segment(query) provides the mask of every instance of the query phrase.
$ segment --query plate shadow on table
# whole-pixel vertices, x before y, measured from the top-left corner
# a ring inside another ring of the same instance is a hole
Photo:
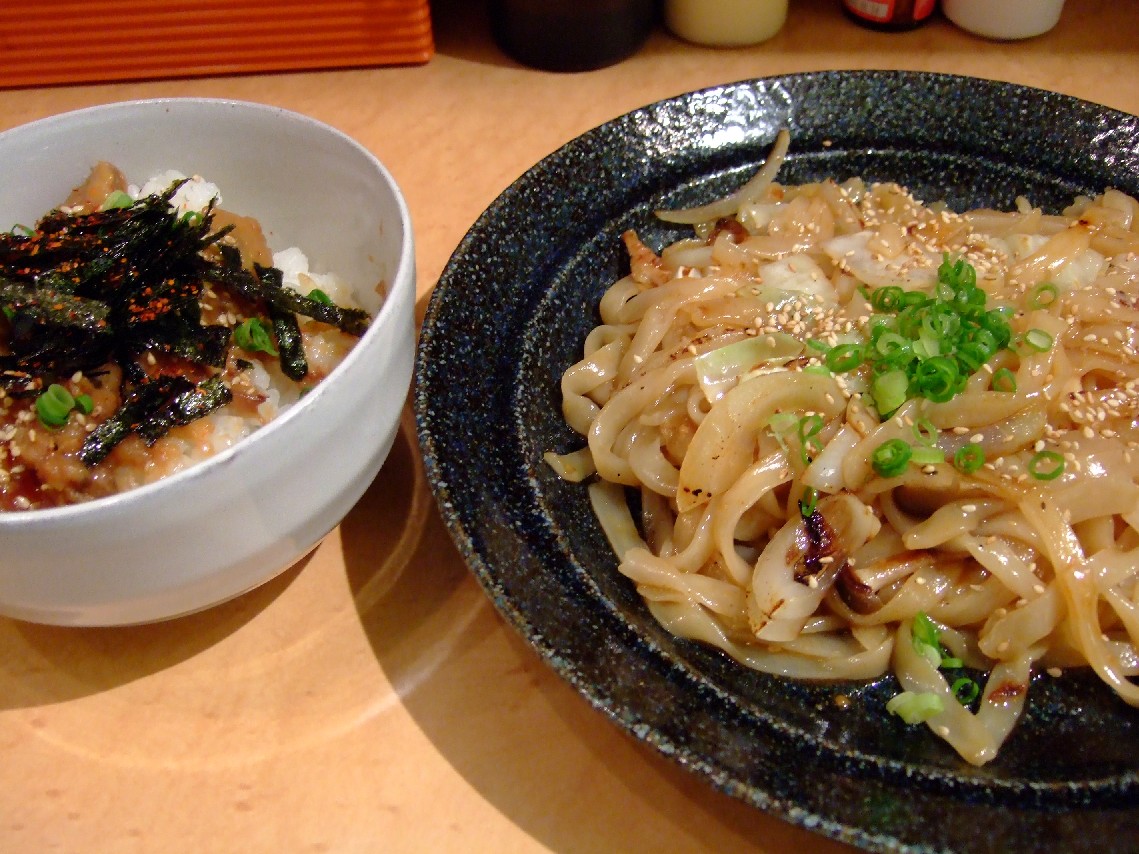
[[[780,851],[808,845],[810,851],[839,852],[849,848],[791,826],[723,794],[635,740],[596,711],[554,673],[498,615],[452,543],[429,491],[410,413],[376,482],[340,527],[346,570],[362,625],[377,660],[408,713],[449,764],[497,810],[539,843],[557,851],[609,851],[631,846],[673,851],[748,849],[760,840],[765,850]],[[407,509],[403,516],[389,512],[392,501]]]

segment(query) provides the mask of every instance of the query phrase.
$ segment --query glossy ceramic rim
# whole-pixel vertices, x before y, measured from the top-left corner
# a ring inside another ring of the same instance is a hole
[[[1139,831],[1139,766],[1115,737],[1139,729],[1139,715],[1081,676],[1033,683],[1028,714],[999,759],[985,769],[970,769],[928,733],[910,731],[880,710],[893,690],[892,676],[856,690],[872,745],[844,742],[844,720],[828,705],[836,690],[750,674],[714,652],[667,636],[616,574],[614,560],[579,488],[559,482],[540,461],[543,450],[568,450],[583,444],[560,421],[558,379],[579,351],[602,289],[620,273],[619,229],[635,226],[651,245],[679,236],[651,218],[651,208],[695,203],[729,192],[756,167],[780,126],[792,129],[792,152],[781,180],[804,180],[841,169],[877,180],[902,179],[912,187],[953,187],[946,200],[954,207],[980,202],[1008,207],[1024,186],[1040,193],[1033,201],[1053,209],[1077,194],[1113,186],[1139,194],[1139,118],[1076,99],[1012,84],[939,74],[864,71],[803,74],[753,80],[686,94],[631,112],[580,136],[534,166],[492,203],[456,249],[430,301],[417,355],[415,410],[428,477],[452,538],[497,608],[548,663],[596,707],[629,732],[729,794],[806,828],[873,850],[1014,850],[1061,843],[1069,850],[1124,850]],[[1114,761],[1075,780],[1047,773],[1066,750],[1056,731],[1107,726],[1100,749]]]

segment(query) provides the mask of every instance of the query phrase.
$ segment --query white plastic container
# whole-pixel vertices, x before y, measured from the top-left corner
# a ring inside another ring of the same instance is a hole
[[[1013,40],[1029,38],[1040,35],[1052,29],[1058,23],[1065,0],[942,0],[942,11],[953,23],[965,30],[984,37],[1001,40]]]
[[[669,30],[682,39],[697,44],[718,47],[736,47],[760,43],[773,37],[784,25],[788,8],[788,0],[666,0],[664,8],[664,21]]]

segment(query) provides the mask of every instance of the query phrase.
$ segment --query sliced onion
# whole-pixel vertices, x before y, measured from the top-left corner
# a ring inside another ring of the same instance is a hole
[[[753,203],[765,193],[773,181],[786,156],[790,141],[789,131],[781,128],[764,164],[757,173],[735,192],[729,196],[708,204],[692,208],[673,210],[656,210],[655,215],[666,222],[691,225],[711,221],[735,214],[742,205]]]

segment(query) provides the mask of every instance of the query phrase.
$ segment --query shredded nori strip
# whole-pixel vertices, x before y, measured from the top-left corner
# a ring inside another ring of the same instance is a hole
[[[360,309],[348,308],[322,302],[301,294],[294,289],[280,285],[279,270],[277,278],[263,276],[261,272],[276,269],[254,264],[255,275],[247,270],[228,262],[223,248],[223,262],[210,271],[210,280],[223,285],[251,300],[267,302],[270,307],[285,312],[293,312],[334,326],[349,334],[360,336],[365,332],[370,321],[368,313]]]
[[[221,368],[225,363],[232,332],[225,326],[203,326],[199,332],[179,336],[174,334],[150,337],[140,336],[137,341],[144,349],[155,354],[162,354],[183,359],[198,364]]]
[[[180,376],[170,376],[136,385],[113,416],[96,427],[85,439],[80,456],[86,465],[93,466],[102,461],[118,443],[132,433],[137,433],[149,447],[175,426],[188,424],[232,400],[232,392],[218,376],[212,377],[196,385]]]
[[[295,314],[271,308],[270,312],[274,334],[277,340],[278,356],[283,373],[289,378],[299,382],[308,374],[308,363],[303,347],[302,335]]]
[[[22,323],[30,328],[38,324],[48,329],[75,327],[99,330],[106,327],[108,306],[103,302],[74,295],[67,291],[58,290],[46,285],[36,286],[0,278],[0,300],[5,308],[5,313],[13,324]]]
[[[360,336],[366,331],[369,321],[369,315],[364,310],[342,307],[322,302],[303,295],[291,288],[283,287],[274,292],[268,297],[271,304],[276,309],[300,314],[336,327],[350,334]]]
[[[232,393],[218,372],[226,366],[233,333],[227,325],[202,323],[201,298],[205,287],[224,290],[250,304],[250,316],[267,314],[272,320],[283,372],[298,382],[308,373],[296,314],[303,314],[360,336],[371,320],[366,312],[326,305],[282,286],[282,271],[269,267],[243,268],[238,249],[221,241],[232,228],[213,229],[213,203],[201,214],[178,215],[168,204],[183,182],[179,180],[162,193],[143,198],[128,206],[79,215],[56,209],[41,219],[33,232],[0,233],[0,346],[0,388],[13,395],[27,395],[77,371],[96,377],[110,361],[123,369],[122,405],[89,435],[79,456],[89,467],[100,463],[126,435],[138,434],[149,446],[175,426],[190,423],[232,400]],[[156,377],[146,365],[157,357],[189,366],[188,376],[209,377],[198,384],[163,367]],[[202,253],[212,246],[216,251],[213,259]],[[239,368],[249,362],[235,358]]]
[[[270,315],[279,353],[279,361],[284,374],[295,381],[301,381],[308,373],[308,366],[298,322],[294,313],[282,310],[271,304]],[[257,265],[255,269],[257,278],[266,292],[279,291],[282,287],[283,275],[279,269]]]
[[[0,355],[0,386],[10,392],[24,391],[30,382],[34,391],[41,384],[36,380],[68,375],[93,361],[105,363],[112,353],[113,345],[112,331],[107,322],[108,308],[104,303],[59,291],[51,287],[37,287],[0,278],[0,305],[8,322],[8,354]]]

